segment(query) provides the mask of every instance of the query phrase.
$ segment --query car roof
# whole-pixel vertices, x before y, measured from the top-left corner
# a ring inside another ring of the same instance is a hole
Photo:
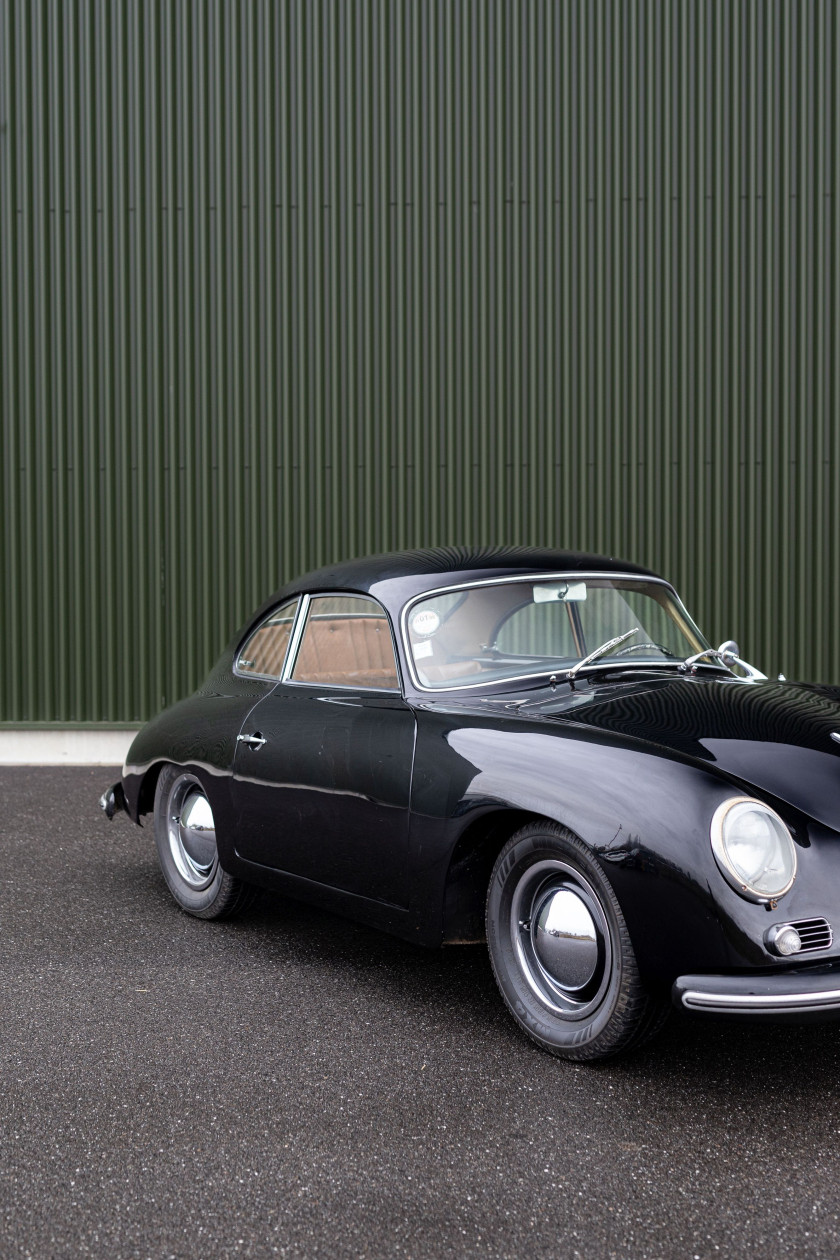
[[[335,563],[299,576],[279,591],[264,605],[265,609],[297,594],[344,590],[374,595],[394,614],[406,600],[425,591],[476,580],[536,573],[563,573],[568,572],[617,573],[656,577],[655,573],[634,563],[593,553],[522,546],[490,546],[484,547],[448,546],[381,554]]]
[[[656,573],[635,563],[594,553],[524,546],[447,546],[379,554],[334,563],[301,575],[277,591],[256,610],[228,645],[228,652],[235,652],[266,616],[286,600],[308,593],[344,591],[371,595],[381,603],[396,624],[406,602],[426,592],[481,580],[538,574],[562,574],[576,572],[591,574],[618,574],[657,578]]]

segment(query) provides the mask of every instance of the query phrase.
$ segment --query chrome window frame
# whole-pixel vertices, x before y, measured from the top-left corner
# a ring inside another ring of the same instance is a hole
[[[265,616],[244,639],[234,653],[233,666],[234,675],[243,679],[253,679],[271,682],[275,684],[282,680],[290,649],[294,639],[294,635],[301,606],[302,596],[291,596],[280,603]],[[295,612],[292,618],[292,627],[284,658],[283,665],[280,674],[266,674],[253,671],[245,671],[240,669],[238,664],[240,656],[249,642],[271,619],[281,609],[292,602],[296,602]]]
[[[283,676],[279,681],[286,685],[297,687],[337,690],[348,692],[369,692],[386,695],[403,695],[403,681],[394,629],[387,611],[382,604],[371,595],[359,592],[337,591],[313,591],[302,596],[294,629],[287,652]],[[296,680],[291,677],[305,630],[312,601],[321,598],[344,598],[365,600],[379,608],[389,630],[397,679],[397,687],[375,687],[349,683],[327,683]]]
[[[587,580],[628,581],[652,583],[663,586],[670,592],[689,625],[695,629],[702,643],[707,641],[680,599],[673,585],[663,578],[640,574],[594,571],[574,571],[530,574],[484,579],[432,589],[413,596],[403,607],[400,617],[402,641],[412,685],[419,692],[438,695],[451,691],[474,690],[503,686],[556,673],[559,668],[543,669],[526,674],[448,687],[429,687],[421,683],[417,675],[407,623],[410,611],[416,604],[436,596],[480,587],[515,583]],[[658,668],[673,669],[675,663],[671,661],[645,663],[644,668]],[[593,664],[591,670],[610,670],[616,667],[607,663],[603,665]]]

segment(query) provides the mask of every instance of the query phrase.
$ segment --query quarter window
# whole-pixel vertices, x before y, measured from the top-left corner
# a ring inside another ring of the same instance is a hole
[[[310,601],[306,624],[291,676],[292,682],[395,690],[399,688],[397,669],[389,623],[381,606],[370,598],[359,596],[313,596]]]
[[[250,637],[240,652],[236,663],[237,671],[246,674],[279,679],[282,674],[298,602],[297,597],[280,606],[267,617]]]

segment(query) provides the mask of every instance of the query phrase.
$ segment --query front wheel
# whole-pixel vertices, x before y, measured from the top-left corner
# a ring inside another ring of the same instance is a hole
[[[492,967],[503,998],[515,1020],[539,1046],[560,1057],[579,1061],[605,1059],[641,1043],[658,1030],[669,1012],[666,1002],[651,995],[642,984],[622,912],[611,886],[588,848],[576,837],[556,824],[537,822],[524,827],[507,842],[495,863],[487,895],[486,932]]]
[[[156,788],[154,812],[154,832],[159,861],[166,882],[175,899],[182,908],[195,916],[207,919],[221,918],[235,914],[250,902],[254,890],[223,870],[219,861],[213,812],[200,780],[193,772],[168,764],[160,773]]]

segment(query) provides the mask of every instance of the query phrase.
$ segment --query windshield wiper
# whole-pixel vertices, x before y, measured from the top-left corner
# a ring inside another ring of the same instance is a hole
[[[569,670],[565,671],[565,677],[566,681],[572,682],[580,670],[606,654],[638,632],[640,627],[635,627],[627,632],[603,643]]]

